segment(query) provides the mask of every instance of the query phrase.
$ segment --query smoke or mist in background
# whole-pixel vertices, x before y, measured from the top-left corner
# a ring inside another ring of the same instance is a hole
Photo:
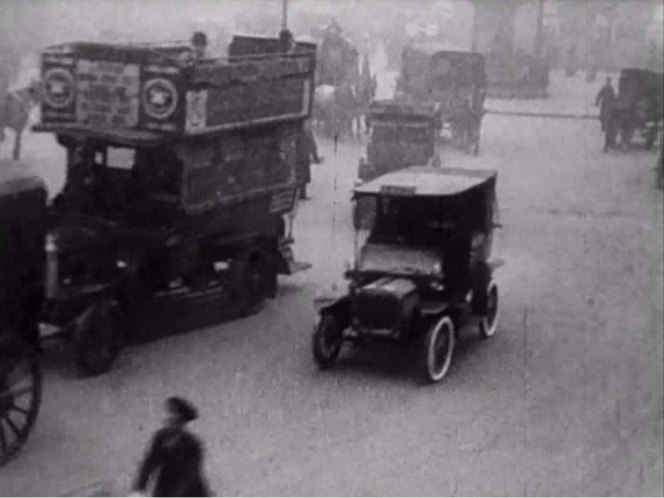
[[[78,40],[115,42],[188,40],[195,29],[213,30],[212,26],[222,27],[228,34],[245,32],[276,35],[281,25],[281,0],[0,0],[0,65],[14,75],[36,65],[37,55],[46,45]],[[505,7],[503,0],[481,0],[482,8],[495,6],[496,14],[473,32],[476,0],[289,0],[289,27],[300,37],[307,37],[334,18],[343,26],[344,32],[361,51],[369,50],[367,39],[371,37],[373,50],[388,38],[404,40],[409,36],[434,32],[450,49],[488,51],[494,49],[496,33],[490,31],[505,22],[497,11]],[[652,50],[662,51],[662,4],[656,0],[544,0],[544,31],[555,66],[574,43],[579,56],[593,51],[586,41],[574,41],[590,29],[609,34],[616,43],[609,55],[613,71],[619,67],[642,66]],[[514,17],[514,29],[506,35],[512,38],[512,49],[528,53],[533,51],[537,22],[538,0],[522,2]],[[21,71],[9,68],[20,58]]]

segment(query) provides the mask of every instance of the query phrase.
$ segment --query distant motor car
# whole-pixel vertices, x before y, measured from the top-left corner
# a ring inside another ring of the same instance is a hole
[[[438,158],[437,145],[440,126],[440,106],[436,104],[425,104],[409,103],[392,100],[378,100],[371,104],[367,118],[370,129],[370,138],[366,150],[366,157],[361,158],[358,167],[358,177],[355,183],[357,187],[384,174],[415,165],[435,164]],[[361,228],[374,209],[372,199],[366,198],[354,205],[353,216],[355,228]]]
[[[484,112],[484,103],[486,92],[486,77],[484,56],[478,53],[444,50],[438,44],[426,43],[418,43],[407,46],[403,51],[400,74],[397,80],[396,99],[420,103],[437,103],[440,107],[440,118],[442,125],[450,130],[453,140],[459,145],[478,153],[481,122]]]

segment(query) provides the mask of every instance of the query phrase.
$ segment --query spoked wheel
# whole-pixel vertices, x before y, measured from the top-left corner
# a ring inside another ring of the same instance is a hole
[[[320,320],[313,335],[312,348],[315,361],[321,369],[328,369],[335,363],[340,353],[343,343],[343,331],[336,316],[331,311],[321,313]]]
[[[425,337],[423,354],[424,358],[424,377],[426,382],[433,383],[441,381],[447,373],[451,364],[456,344],[456,337],[454,325],[449,316],[443,316],[430,327]]]
[[[239,316],[247,316],[257,311],[262,303],[266,298],[269,290],[270,283],[267,277],[266,266],[263,259],[259,254],[255,256],[238,262],[235,277],[233,295],[234,300],[239,309]]]
[[[91,310],[88,320],[75,340],[77,365],[84,374],[92,376],[104,373],[110,370],[122,350],[124,339],[124,332],[121,328],[120,310],[114,302],[105,301],[94,305],[95,309]]]
[[[36,419],[41,401],[42,379],[41,369],[36,353],[28,347],[15,340],[5,338],[0,340],[0,467],[8,462],[21,448],[25,443]]]
[[[499,316],[499,294],[497,284],[491,279],[486,291],[486,297],[485,312],[483,317],[479,324],[480,337],[483,339],[487,339],[493,336],[496,333]]]

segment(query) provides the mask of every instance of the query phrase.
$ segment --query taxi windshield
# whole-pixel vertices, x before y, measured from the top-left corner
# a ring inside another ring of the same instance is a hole
[[[429,246],[438,245],[446,235],[458,229],[458,223],[452,213],[439,199],[416,197],[382,197],[377,199],[377,207],[376,216],[369,241],[375,243],[398,243],[419,246]]]

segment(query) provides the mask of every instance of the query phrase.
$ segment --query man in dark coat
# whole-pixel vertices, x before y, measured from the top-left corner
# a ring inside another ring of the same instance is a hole
[[[202,474],[202,465],[203,451],[202,444],[198,438],[185,429],[185,425],[198,417],[197,410],[187,401],[178,397],[171,397],[166,402],[167,417],[165,427],[157,431],[153,438],[143,461],[140,466],[134,489],[144,494],[149,481],[154,480],[154,489],[152,495],[162,497],[177,496],[188,497],[209,496],[208,488]]]
[[[600,116],[601,130],[605,133],[608,117],[616,103],[616,95],[612,85],[612,81],[610,77],[607,77],[606,84],[602,87],[597,95],[595,105],[600,107]]]
[[[208,41],[207,36],[204,32],[196,31],[193,35],[191,41],[192,50],[192,54],[194,61],[199,61],[207,57],[207,53]]]

